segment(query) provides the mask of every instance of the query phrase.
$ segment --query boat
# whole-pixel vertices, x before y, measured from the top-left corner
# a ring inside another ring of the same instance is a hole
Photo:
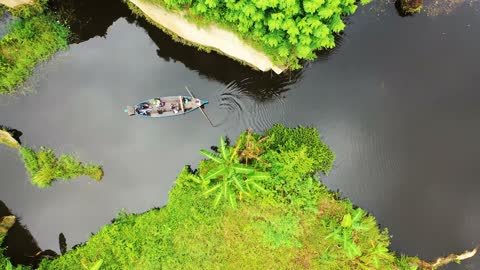
[[[139,115],[139,116],[155,118],[174,116],[182,115],[196,110],[206,104],[208,104],[208,100],[203,100],[190,96],[170,96],[166,97],[159,97],[146,100],[141,102],[134,106],[127,106],[127,109],[123,110],[130,116]]]

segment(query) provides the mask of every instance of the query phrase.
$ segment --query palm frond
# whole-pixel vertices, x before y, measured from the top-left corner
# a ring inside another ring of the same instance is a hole
[[[217,155],[207,150],[202,150],[204,149],[200,150],[200,153],[212,160],[218,163],[224,163],[224,160]]]

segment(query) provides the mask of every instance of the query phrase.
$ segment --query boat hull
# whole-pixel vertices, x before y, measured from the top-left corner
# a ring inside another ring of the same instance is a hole
[[[131,116],[139,116],[149,118],[159,118],[183,115],[196,110],[202,106],[209,103],[207,102],[209,101],[197,99],[190,96],[170,96],[166,97],[153,98],[143,101],[139,103],[134,106],[127,106],[126,112]]]

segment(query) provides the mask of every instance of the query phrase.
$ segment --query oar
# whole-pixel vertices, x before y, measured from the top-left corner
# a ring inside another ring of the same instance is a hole
[[[204,111],[200,105],[199,108],[200,109],[202,113],[209,122],[210,123],[213,128],[214,126],[213,124]],[[191,97],[195,99],[195,98],[188,88],[189,87],[185,86],[186,90],[187,90]]]

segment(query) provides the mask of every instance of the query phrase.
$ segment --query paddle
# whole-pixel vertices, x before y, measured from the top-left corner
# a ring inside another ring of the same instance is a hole
[[[209,122],[210,123],[213,128],[214,126],[213,124],[204,111],[200,105],[199,109],[200,109],[202,113]],[[191,97],[195,99],[195,98],[188,88],[189,87],[185,86],[186,90],[187,90]]]

